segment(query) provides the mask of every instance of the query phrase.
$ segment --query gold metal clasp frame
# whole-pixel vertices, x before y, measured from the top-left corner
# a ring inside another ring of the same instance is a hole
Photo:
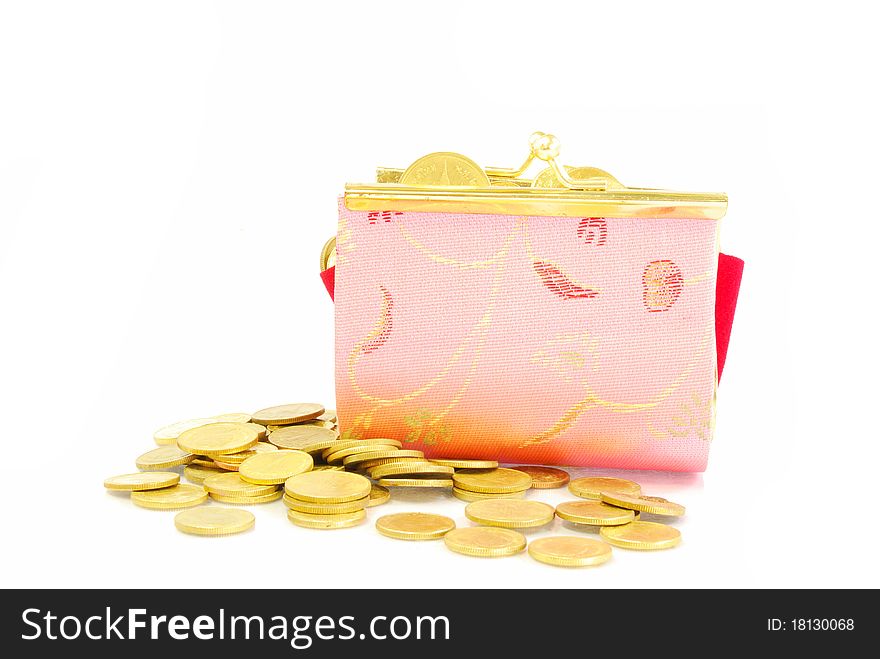
[[[722,193],[677,192],[624,186],[608,172],[592,167],[565,167],[559,162],[560,144],[555,136],[538,132],[529,137],[529,155],[518,168],[481,167],[465,156],[448,152],[434,153],[420,158],[406,169],[378,168],[376,184],[346,184],[344,200],[348,209],[364,211],[376,210],[555,216],[668,218],[719,220],[727,211],[727,195]],[[532,178],[523,177],[531,165],[539,160],[549,166]]]

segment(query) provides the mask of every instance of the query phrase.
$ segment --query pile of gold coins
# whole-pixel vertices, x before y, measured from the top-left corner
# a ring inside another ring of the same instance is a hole
[[[268,407],[252,414],[234,413],[179,422],[162,428],[153,435],[158,447],[135,459],[139,472],[112,477],[103,482],[106,489],[130,492],[131,502],[144,508],[181,511],[175,517],[175,526],[184,533],[215,536],[244,532],[255,526],[254,514],[241,508],[199,505],[211,499],[221,504],[252,505],[282,500],[292,524],[311,529],[338,529],[356,526],[367,520],[366,509],[389,501],[393,488],[448,488],[455,497],[468,503],[463,513],[475,526],[458,528],[450,517],[422,512],[395,513],[376,520],[376,531],[387,537],[404,540],[443,540],[449,550],[470,556],[493,557],[514,555],[528,548],[529,555],[540,562],[567,567],[598,565],[611,558],[612,546],[643,551],[675,547],[682,539],[677,529],[662,522],[640,519],[643,514],[666,520],[684,515],[685,507],[662,498],[643,495],[638,483],[620,478],[586,477],[572,480],[563,469],[538,466],[499,467],[497,461],[425,457],[421,451],[404,449],[400,441],[384,438],[340,439],[334,412],[311,402]],[[601,539],[572,535],[544,537],[529,542],[519,529],[534,529],[550,524],[557,517],[576,529],[598,532]],[[523,497],[527,491],[565,487],[579,499],[553,506]],[[170,469],[182,466],[187,483],[180,483],[180,474]]]

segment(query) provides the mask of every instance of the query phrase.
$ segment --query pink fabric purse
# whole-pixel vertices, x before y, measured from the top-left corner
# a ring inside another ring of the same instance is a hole
[[[430,154],[405,171],[380,170],[380,184],[349,185],[340,203],[334,265],[322,273],[335,299],[337,412],[341,432],[348,437],[391,437],[430,456],[493,459],[505,462],[687,471],[704,471],[714,428],[716,386],[726,350],[743,262],[719,254],[719,221],[726,209],[726,196],[625,188],[607,173],[591,168],[562,169],[556,162],[559,146],[551,135],[535,134],[529,159],[519,170],[469,170],[473,162],[455,154]],[[530,182],[519,177],[533,158],[547,161],[551,166]]]

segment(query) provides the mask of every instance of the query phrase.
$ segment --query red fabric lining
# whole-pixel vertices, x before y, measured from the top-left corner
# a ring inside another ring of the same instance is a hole
[[[742,275],[745,262],[739,258],[719,253],[718,271],[716,281],[716,303],[715,308],[717,364],[719,382],[725,364]]]
[[[321,272],[320,276],[332,301],[334,300],[335,280],[335,265]]]
[[[718,270],[716,282],[716,305],[715,309],[717,365],[719,382],[725,364],[732,327],[744,265],[744,261],[738,258],[721,253],[719,257]],[[321,278],[332,301],[334,297],[335,285],[335,266],[320,273]]]

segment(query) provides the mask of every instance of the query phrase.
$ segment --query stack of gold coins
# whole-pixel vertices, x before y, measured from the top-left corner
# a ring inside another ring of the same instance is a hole
[[[456,472],[453,476],[453,494],[458,498],[465,501],[471,502],[483,499],[510,498],[522,498],[524,494],[532,485],[532,477],[525,472],[506,468],[497,468],[493,469],[467,469]]]
[[[671,548],[679,544],[681,539],[678,529],[663,523],[641,519],[642,513],[668,518],[684,515],[685,507],[660,497],[642,495],[640,486],[634,482],[616,478],[592,477],[572,481],[572,489],[589,500],[583,500],[563,502],[556,507],[556,516],[577,527],[598,528],[600,535],[609,544],[626,549],[645,550],[655,550]]]
[[[598,501],[577,500],[564,502],[556,506],[556,514],[559,518],[568,522],[573,525],[593,526],[597,527],[622,525],[627,524],[638,519],[638,513],[630,510],[617,507]]]
[[[129,491],[132,502],[142,507],[161,510],[173,510],[197,506],[211,499],[216,502],[244,505],[266,503],[282,498],[284,481],[294,475],[310,470],[314,460],[308,453],[267,442],[269,421],[276,432],[287,431],[300,425],[304,431],[317,430],[332,441],[338,440],[335,412],[317,404],[305,403],[268,408],[254,414],[230,413],[178,422],[161,428],[153,434],[159,447],[143,454],[135,460],[140,473],[112,477],[104,482],[107,490]],[[205,535],[226,535],[243,531],[253,527],[253,514],[222,508],[211,508],[202,513],[192,512],[175,520],[176,527],[184,532]],[[388,492],[378,488],[367,500],[374,506],[388,499]],[[167,470],[183,466],[183,475],[191,484],[180,484],[180,473]]]
[[[261,441],[250,448],[239,452],[229,453],[218,456],[214,459],[214,463],[217,468],[226,471],[239,471],[240,465],[248,458],[259,453],[273,452],[278,450],[276,446],[268,442]]]
[[[628,524],[602,527],[600,533],[605,540],[611,544],[625,549],[648,550],[665,549],[677,546],[681,540],[680,532],[675,528],[666,524],[647,520],[636,519]],[[685,515],[685,507],[661,497],[642,495],[632,495],[614,491],[603,491],[601,497],[602,503],[632,511],[634,515],[647,514],[667,519]]]
[[[231,504],[248,505],[266,503],[280,499],[283,493],[277,485],[258,485],[243,481],[238,473],[226,472],[204,478],[202,485],[212,499],[218,502]]]
[[[272,432],[294,425],[309,426],[319,427],[335,431],[338,429],[336,411],[331,409],[325,409],[321,414],[312,418],[304,418],[311,415],[307,413],[298,417],[299,420],[287,423],[267,423],[267,431]],[[255,414],[255,417],[266,411],[264,410]],[[295,404],[298,405],[314,405],[312,404]],[[269,409],[278,409],[276,408],[266,408]],[[288,408],[291,406],[283,406]]]
[[[441,458],[431,458],[430,462],[437,464],[454,468],[457,472],[459,470],[476,469],[494,469],[498,467],[499,463],[493,460],[467,459]]]
[[[365,456],[372,456],[376,454],[389,454],[395,456],[402,446],[400,441],[382,438],[372,438],[370,439],[341,440],[323,450],[321,455],[326,464],[352,469],[366,461]]]
[[[178,450],[190,452],[191,456],[200,455],[203,459],[197,464],[194,459],[184,470],[184,475],[190,480],[202,486],[212,499],[223,503],[244,504],[266,503],[280,498],[281,494],[277,483],[248,483],[237,473],[247,461],[254,456],[279,453],[277,447],[259,440],[265,433],[264,428],[249,421],[249,415],[241,415],[238,421],[221,421],[196,427],[183,432],[176,440]],[[213,460],[214,469],[207,464],[207,460]]]
[[[279,428],[269,433],[268,440],[271,444],[282,450],[297,450],[305,452],[311,455],[313,460],[313,468],[327,466],[322,457],[322,452],[339,441],[338,433],[334,430],[309,424],[298,424]]]
[[[592,476],[571,480],[564,469],[533,465],[502,468],[493,460],[448,457],[426,458],[422,451],[406,448],[400,440],[379,437],[355,438],[339,436],[335,412],[315,403],[297,403],[266,408],[253,414],[233,413],[193,419],[165,426],[153,434],[158,447],[139,456],[135,462],[139,472],[112,477],[104,482],[106,489],[127,492],[135,505],[156,510],[178,510],[174,525],[183,533],[220,536],[246,531],[254,526],[254,514],[241,509],[216,507],[217,503],[244,505],[262,504],[282,499],[293,525],[315,529],[337,529],[355,526],[366,520],[366,509],[389,501],[392,488],[450,488],[452,495],[469,503],[462,512],[476,526],[457,528],[453,519],[419,511],[382,516],[375,525],[379,533],[396,539],[413,540],[443,539],[450,550],[473,557],[511,556],[528,548],[528,555],[539,562],[568,567],[598,565],[611,558],[611,545],[624,549],[649,550],[672,548],[682,540],[678,529],[658,521],[684,515],[685,507],[660,497],[643,495],[639,483],[619,478]],[[523,498],[526,491],[565,487],[580,499],[555,506]],[[528,542],[520,529],[541,533],[557,516],[574,535],[550,535]],[[601,540],[583,537],[583,532],[599,533]],[[180,470],[189,483],[180,483]]]
[[[427,461],[408,461],[400,463],[394,462],[376,465],[369,468],[369,475],[381,485],[389,487],[440,488],[451,488],[454,469],[450,467],[431,463]]]
[[[145,471],[131,474],[126,474],[112,477],[104,481],[104,486],[107,490],[128,492],[133,503],[141,507],[162,510],[168,510],[184,508],[200,504],[207,500],[207,495],[203,488],[193,485],[179,483],[180,478],[178,473],[163,471]]]
[[[422,451],[403,449],[401,441],[379,437],[365,439],[346,439],[331,444],[321,451],[321,457],[329,468],[336,467],[366,475],[378,482],[381,487],[448,488],[452,486],[451,477],[455,468],[427,460]]]
[[[336,427],[336,415],[334,410],[327,410],[319,403],[292,403],[265,408],[254,413],[251,420],[256,423],[266,426],[268,431],[272,432],[291,425],[306,424],[332,429]]]
[[[346,472],[323,470],[304,473],[288,478],[284,486],[284,504],[288,507],[288,519],[298,526],[315,529],[338,529],[359,525],[366,517],[365,510],[370,504],[372,486],[369,480],[362,475]]]

